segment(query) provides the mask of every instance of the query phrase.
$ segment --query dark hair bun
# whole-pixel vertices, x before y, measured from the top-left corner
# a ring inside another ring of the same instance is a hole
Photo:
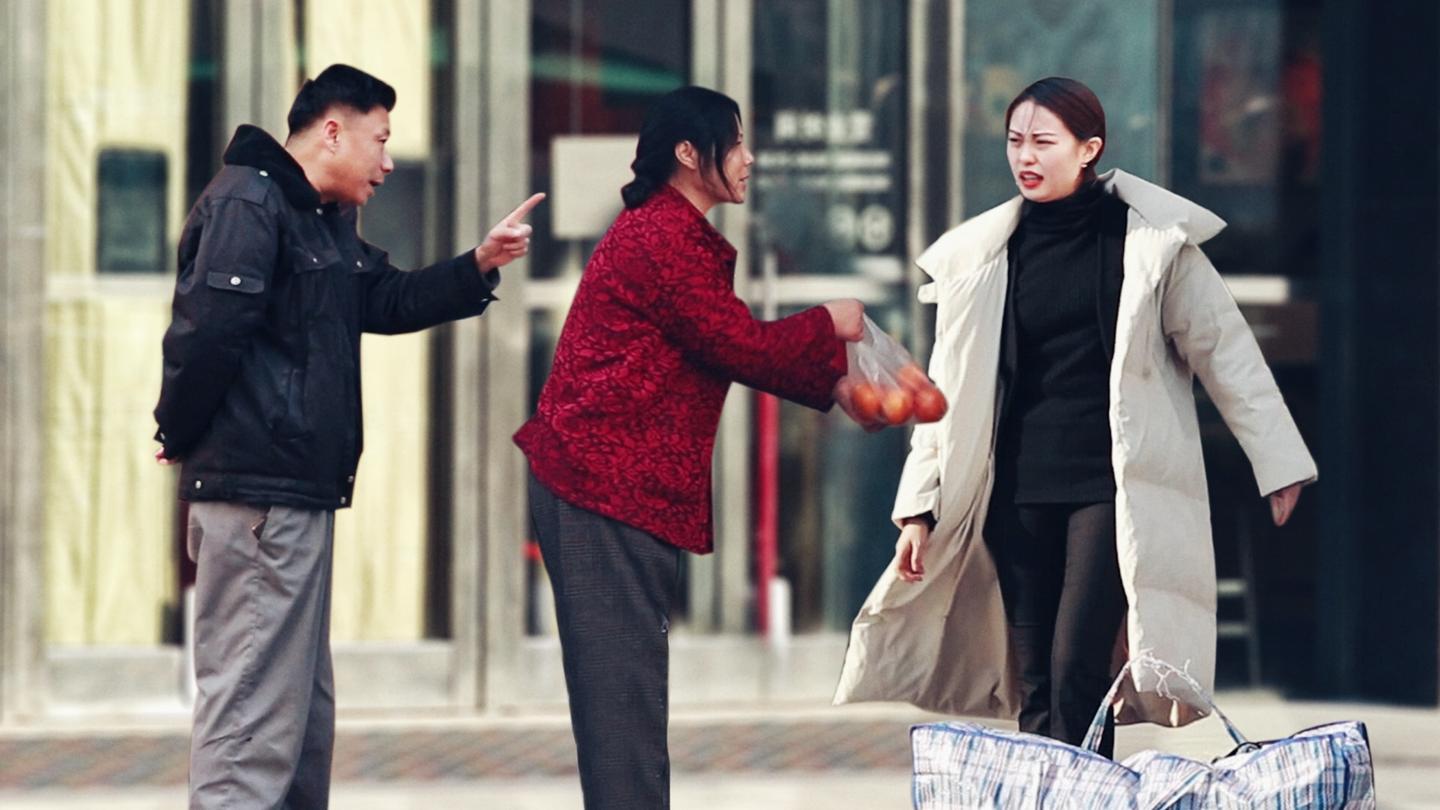
[[[634,208],[644,203],[658,189],[652,178],[645,176],[637,176],[634,180],[622,187],[621,194],[624,205],[628,208]]]

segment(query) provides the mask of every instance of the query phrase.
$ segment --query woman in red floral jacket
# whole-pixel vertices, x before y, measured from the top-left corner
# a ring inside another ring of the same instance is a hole
[[[554,363],[534,415],[514,437],[529,459],[531,508],[538,540],[552,583],[586,808],[668,807],[667,697],[669,609],[676,590],[680,551],[711,552],[711,457],[723,401],[733,381],[821,410],[828,410],[845,369],[844,341],[861,338],[863,309],[858,301],[834,301],[776,321],[758,321],[733,291],[736,251],[704,216],[716,203],[743,203],[753,156],[743,144],[738,105],[723,94],[688,86],[662,97],[646,115],[632,168],[636,178],[621,191],[626,206],[590,258],[558,343]]]

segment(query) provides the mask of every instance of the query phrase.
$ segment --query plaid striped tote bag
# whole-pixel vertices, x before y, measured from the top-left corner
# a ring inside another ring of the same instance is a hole
[[[1365,727],[1360,722],[1340,722],[1308,729],[1280,740],[1249,742],[1195,681],[1180,669],[1146,656],[1126,663],[1099,709],[1082,745],[1077,747],[1032,734],[997,730],[965,721],[924,724],[911,728],[914,763],[913,799],[916,810],[978,810],[983,809],[1064,810],[1190,810],[1198,808],[1300,810],[1339,808],[1357,810],[1375,807],[1373,767]],[[1134,667],[1148,667],[1163,676],[1181,678],[1222,722],[1237,747],[1208,763],[1154,751],[1142,751],[1118,763],[1097,754],[1106,715],[1124,679]]]

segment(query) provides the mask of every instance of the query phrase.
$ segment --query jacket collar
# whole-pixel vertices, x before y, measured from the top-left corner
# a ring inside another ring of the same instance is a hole
[[[733,261],[737,254],[736,249],[680,191],[667,183],[661,186],[645,204],[645,208],[653,206],[656,212],[678,217],[693,223],[699,230],[705,246],[726,261]]]
[[[1225,222],[1212,212],[1170,191],[1116,168],[1099,176],[1103,188],[1125,202],[1135,216],[1159,230],[1178,229],[1185,242],[1198,245],[1218,234],[1225,226]],[[951,258],[974,257],[976,266],[993,260],[1006,246],[1019,223],[1024,197],[1018,196],[974,217],[945,233],[920,255],[916,263],[934,279],[951,263]]]
[[[1005,246],[1018,225],[1024,198],[1018,195],[1004,203],[969,219],[944,234],[926,249],[916,260],[917,265],[933,278],[937,279],[953,264],[952,260],[970,256],[977,267],[993,260]]]
[[[1199,245],[1218,234],[1226,225],[1225,221],[1207,209],[1159,186],[1115,168],[1101,175],[1099,179],[1105,189],[1118,197],[1149,224],[1158,229],[1179,228],[1187,243]]]
[[[262,129],[246,124],[238,127],[225,151],[223,160],[226,165],[242,166],[263,170],[278,184],[287,200],[294,207],[307,209],[321,207],[321,197],[307,179],[302,168],[278,142]]]

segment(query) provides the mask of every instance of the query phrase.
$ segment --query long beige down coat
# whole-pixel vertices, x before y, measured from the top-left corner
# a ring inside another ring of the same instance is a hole
[[[1118,655],[1146,653],[1185,669],[1207,690],[1214,687],[1216,586],[1206,481],[1192,382],[1197,375],[1251,461],[1261,495],[1316,478],[1316,468],[1250,330],[1219,275],[1198,246],[1225,227],[1219,217],[1173,193],[1118,170],[1101,176],[1105,187],[1129,206],[1115,349],[1109,380],[1118,557],[1129,608],[1115,648]],[[924,559],[926,578],[917,584],[900,581],[893,564],[884,572],[855,619],[835,701],[902,700],[935,712],[1014,719],[1019,704],[997,577],[981,535],[992,481],[997,376],[1007,278],[1007,243],[1018,223],[1022,202],[1019,196],[946,232],[916,262],[934,281],[918,290],[921,302],[938,304],[930,374],[951,402],[941,422],[916,427],[896,498],[894,520],[931,511],[937,521]],[[1122,693],[1119,722],[1147,721],[1179,726],[1204,715],[1193,698],[1169,690],[1143,667]]]

